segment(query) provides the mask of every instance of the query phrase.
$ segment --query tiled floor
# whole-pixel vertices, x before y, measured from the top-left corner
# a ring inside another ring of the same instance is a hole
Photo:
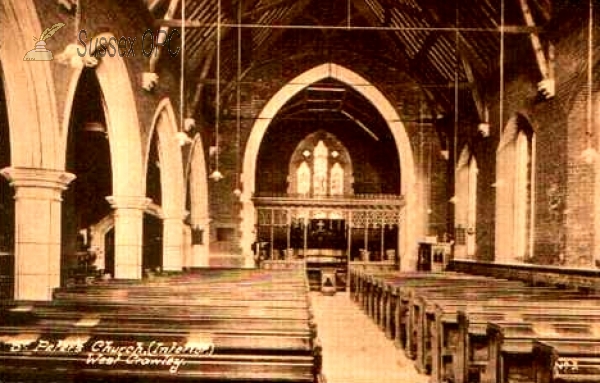
[[[339,293],[333,296],[324,296],[316,292],[312,292],[311,299],[318,328],[318,334],[323,346],[323,371],[328,383],[425,383],[429,382],[429,377],[418,373],[414,367],[414,362],[406,358],[401,350],[395,348],[392,341],[386,338],[384,333],[358,307],[349,297],[347,293]]]

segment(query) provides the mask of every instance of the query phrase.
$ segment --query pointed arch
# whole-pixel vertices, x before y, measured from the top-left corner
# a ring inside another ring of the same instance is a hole
[[[178,128],[177,119],[171,102],[169,98],[163,98],[158,105],[153,120],[147,144],[144,174],[148,164],[148,156],[150,152],[151,138],[154,134],[158,134],[158,149],[161,166],[161,177],[162,201],[161,206],[165,217],[177,217],[182,218],[185,210],[185,194],[183,164],[180,147],[177,142],[176,135]]]
[[[288,194],[311,194],[315,188],[312,181],[312,175],[319,152],[325,150],[325,156],[327,157],[327,150],[332,158],[326,158],[327,165],[326,178],[328,177],[326,194],[333,195],[353,195],[353,171],[352,160],[348,151],[344,144],[333,134],[321,129],[308,135],[298,143],[292,155],[289,163],[288,188]],[[305,185],[304,192],[300,191],[300,184]],[[307,177],[305,181],[301,182],[301,175]],[[335,165],[336,172],[332,172]],[[332,177],[335,173],[335,179]]]
[[[242,204],[241,245],[245,256],[247,267],[253,264],[250,254],[256,212],[251,199],[255,189],[255,168],[261,142],[271,122],[284,104],[307,86],[315,82],[328,78],[333,78],[350,86],[373,104],[383,117],[393,135],[399,155],[401,184],[406,203],[400,229],[399,246],[401,253],[401,267],[406,270],[416,268],[416,250],[417,238],[423,234],[423,225],[417,217],[422,216],[422,207],[418,200],[422,200],[421,192],[415,186],[415,171],[413,153],[407,133],[395,108],[379,89],[358,74],[349,69],[334,63],[325,63],[312,68],[293,79],[285,85],[268,101],[254,123],[244,153],[242,178],[243,184]]]
[[[209,267],[208,239],[209,225],[210,222],[209,215],[208,191],[206,161],[201,135],[197,133],[193,140],[187,172],[191,204],[190,219],[192,231],[192,256],[191,267]]]
[[[113,57],[104,57],[96,67],[95,71],[103,96],[107,129],[109,138],[113,179],[113,195],[118,196],[144,196],[145,182],[141,138],[141,127],[131,80],[127,67],[123,59],[118,54]],[[71,72],[68,92],[65,104],[65,110],[62,127],[60,159],[62,164],[65,164],[66,151],[71,111],[78,82],[83,68],[72,68]],[[112,33],[103,33],[92,38],[104,38],[108,40],[115,37]]]
[[[454,213],[455,231],[455,257],[458,259],[474,259],[476,252],[476,239],[477,179],[478,169],[476,159],[469,146],[465,146],[462,151],[455,170],[455,194],[456,200]]]
[[[163,98],[158,105],[154,117],[147,144],[145,165],[147,169],[151,148],[153,135],[157,134],[158,156],[161,164],[160,171],[161,203],[163,230],[163,239],[162,260],[163,269],[169,271],[181,271],[183,264],[182,254],[183,236],[183,219],[185,207],[185,191],[181,150],[176,138],[178,124],[174,110],[169,98]]]
[[[31,36],[39,36],[43,30],[37,14],[34,2],[30,0],[7,0],[0,3],[1,36],[11,36],[3,39],[0,54],[4,75],[4,83],[9,124],[14,129],[10,129],[11,155],[11,165],[15,167],[53,169],[64,169],[64,161],[60,163],[60,152],[56,133],[59,129],[59,120],[53,74],[50,61],[23,61],[24,55],[33,48]]]
[[[526,117],[520,114],[515,114],[508,121],[497,151],[496,170],[496,217],[495,260],[499,262],[523,262],[533,255],[533,239],[535,195],[535,136],[533,126]]]
[[[145,187],[144,158],[142,148],[141,128],[133,86],[135,82],[131,79],[126,63],[122,57],[117,55],[102,58],[94,69],[102,94],[106,126],[109,142],[113,185],[112,194],[107,199],[116,212],[114,236],[115,278],[141,279],[142,275],[143,212],[149,201],[145,197]],[[77,67],[70,70],[70,81],[65,102],[65,111],[61,134],[60,162],[65,165],[71,111],[79,79],[84,68]],[[116,37],[111,33],[106,32],[92,38],[109,40]]]

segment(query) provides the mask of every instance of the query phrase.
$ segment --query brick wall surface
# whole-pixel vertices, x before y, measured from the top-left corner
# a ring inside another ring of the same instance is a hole
[[[219,169],[226,177],[218,183],[209,181],[209,200],[212,223],[211,239],[215,240],[217,227],[235,228],[236,233],[226,249],[237,251],[240,204],[232,192],[238,185],[245,147],[255,119],[270,98],[290,80],[305,71],[325,62],[334,62],[351,69],[375,85],[391,102],[405,123],[415,159],[416,186],[426,197],[423,201],[427,234],[435,234],[452,229],[453,206],[447,202],[453,194],[455,153],[468,143],[478,163],[477,247],[479,260],[491,260],[495,257],[494,242],[497,218],[495,209],[496,153],[502,129],[510,117],[520,113],[535,130],[536,143],[535,174],[534,254],[530,261],[541,264],[557,264],[588,267],[593,261],[596,199],[598,183],[595,167],[582,161],[581,154],[588,144],[587,126],[592,126],[592,143],[596,144],[599,118],[587,124],[587,24],[580,21],[586,18],[584,7],[572,7],[556,14],[543,37],[544,44],[551,39],[555,44],[557,93],[553,100],[542,100],[537,96],[536,85],[541,77],[527,36],[507,35],[504,92],[500,95],[498,70],[491,78],[481,79],[490,113],[491,134],[486,139],[476,132],[477,118],[461,114],[456,136],[461,140],[455,143],[452,136],[441,137],[433,126],[416,123],[421,115],[424,96],[408,74],[394,69],[385,62],[370,60],[369,50],[383,50],[383,45],[353,46],[365,40],[349,41],[350,37],[330,37],[339,41],[329,50],[310,32],[299,34],[293,43],[271,47],[272,56],[246,74],[240,87],[241,103],[238,111],[234,86],[223,96],[219,132]],[[141,73],[148,71],[148,59],[137,50],[135,57],[124,58],[131,79],[141,125],[142,147],[146,148],[155,108],[163,97],[170,97],[175,109],[179,111],[179,58],[163,57],[156,69],[160,79],[156,89],[150,94],[141,88]],[[95,2],[85,2],[80,29],[86,29],[89,38],[100,32],[109,31],[116,36],[137,36],[138,42],[152,20],[141,4],[130,2],[107,5]],[[78,43],[74,15],[66,13],[54,2],[35,0],[43,26],[61,21],[68,26],[54,36],[49,47],[56,55],[69,43]],[[213,90],[207,86],[196,121],[206,121],[198,129],[206,153],[216,139],[210,94]],[[70,68],[53,63],[58,110],[63,111],[67,102]],[[216,168],[215,158],[206,155],[208,175]],[[450,158],[446,161],[439,155],[440,149],[450,149]],[[454,122],[447,122],[446,131],[452,132]],[[460,106],[466,109],[468,100],[460,99]],[[241,118],[239,129],[236,119],[238,112]],[[594,52],[595,63],[599,60],[600,54]],[[502,117],[499,106],[501,97],[503,102]],[[600,38],[597,27],[594,39]],[[188,97],[194,89],[187,89]]]

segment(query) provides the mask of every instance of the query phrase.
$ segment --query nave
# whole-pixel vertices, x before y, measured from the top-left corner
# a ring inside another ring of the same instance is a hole
[[[596,291],[573,285],[553,285],[526,279],[521,275],[488,275],[463,272],[458,261],[443,272],[406,272],[378,269],[350,269],[349,292],[339,293],[309,291],[308,276],[303,268],[198,270],[178,275],[158,275],[144,281],[104,281],[56,289],[51,302],[5,302],[0,308],[0,381],[9,383],[58,382],[212,382],[317,383],[360,382],[503,383],[600,382],[600,297]]]
[[[119,281],[99,282],[92,285],[56,289],[52,303],[12,302],[2,307],[2,325],[0,329],[0,382],[57,382],[188,381],[301,382],[382,382],[405,381],[425,383],[429,378],[417,372],[413,364],[370,320],[350,298],[347,291],[330,297],[307,289],[307,278],[303,272],[282,270],[227,270],[196,271],[187,275],[158,277],[144,282]]]
[[[598,381],[596,295],[600,278],[600,51],[598,0],[0,0],[0,306],[2,353],[0,382],[106,382],[113,381],[314,382],[354,379],[404,381],[404,374],[437,382],[495,382]],[[277,264],[302,266],[305,271],[264,269]],[[128,54],[111,48],[127,40]],[[333,297],[308,292],[325,288]]]

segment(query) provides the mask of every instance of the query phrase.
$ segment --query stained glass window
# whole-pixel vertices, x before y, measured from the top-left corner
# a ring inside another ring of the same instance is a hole
[[[297,194],[307,194],[310,192],[310,188],[311,178],[310,169],[306,161],[303,161],[297,170]]]
[[[318,143],[314,150],[313,175],[313,195],[318,196],[323,196],[327,195],[328,191],[327,185],[328,167],[328,150],[323,141],[321,139]]]
[[[337,162],[331,167],[330,186],[330,195],[343,195],[343,189],[344,171],[340,164]]]

